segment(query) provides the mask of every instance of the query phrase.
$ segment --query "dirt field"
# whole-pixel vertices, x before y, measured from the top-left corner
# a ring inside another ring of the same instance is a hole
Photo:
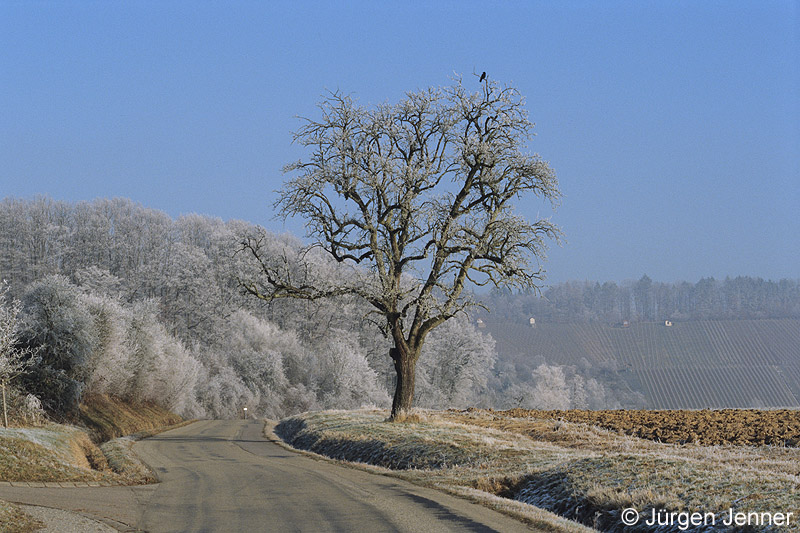
[[[624,410],[590,411],[584,410],[550,411],[513,409],[505,411],[485,410],[495,416],[490,425],[536,436],[542,420],[561,420],[592,425],[641,438],[670,443],[696,443],[706,445],[785,446],[800,447],[800,410],[666,410],[657,411],[639,410]]]

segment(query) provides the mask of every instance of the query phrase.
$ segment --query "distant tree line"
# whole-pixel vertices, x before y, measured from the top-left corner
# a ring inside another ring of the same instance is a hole
[[[654,281],[645,275],[637,281],[619,284],[612,282],[566,282],[549,287],[542,295],[495,290],[483,298],[491,312],[483,317],[489,320],[526,321],[532,316],[537,320],[556,322],[592,322],[619,323],[624,321],[705,320],[783,318],[800,318],[800,280],[773,281],[750,277],[739,277],[722,279],[704,278],[697,282],[664,283]]]

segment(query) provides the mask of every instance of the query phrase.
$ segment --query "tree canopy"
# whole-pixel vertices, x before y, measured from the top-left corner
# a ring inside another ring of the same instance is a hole
[[[246,291],[263,299],[288,297],[309,299],[353,295],[367,301],[379,316],[382,328],[395,344],[390,353],[397,375],[392,418],[409,409],[414,395],[414,369],[429,331],[476,303],[464,290],[468,284],[536,289],[544,278],[542,262],[549,240],[558,240],[561,231],[548,219],[527,220],[514,211],[514,202],[536,196],[556,206],[561,196],[555,174],[546,161],[526,150],[534,129],[526,113],[524,99],[517,89],[487,79],[480,82],[478,91],[470,92],[459,78],[451,86],[410,92],[400,102],[366,109],[344,94],[333,92],[319,104],[321,118],[306,118],[294,141],[309,149],[308,157],[286,166],[285,172],[294,175],[283,187],[276,205],[280,216],[305,218],[312,247],[320,249],[336,262],[353,266],[350,277],[331,279],[307,269],[300,278],[295,267],[303,259],[263,248],[263,239],[257,235],[244,240],[241,247],[258,261],[261,276],[241,281]]]

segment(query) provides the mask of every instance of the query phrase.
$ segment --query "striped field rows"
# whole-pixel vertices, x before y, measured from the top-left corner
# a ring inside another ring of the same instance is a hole
[[[488,324],[487,329],[495,338],[499,353],[519,358],[543,360],[550,364],[580,365],[583,358],[592,365],[614,362],[619,372],[632,374],[640,385],[650,408],[665,409],[800,407],[800,320],[790,319],[679,322],[668,328],[664,323],[634,323],[627,327],[616,327],[594,323],[564,324],[537,324],[535,328],[527,324]]]

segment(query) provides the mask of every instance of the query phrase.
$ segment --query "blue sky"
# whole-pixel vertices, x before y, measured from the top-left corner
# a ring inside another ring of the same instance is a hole
[[[530,144],[557,172],[565,198],[553,217],[567,235],[563,248],[553,247],[546,265],[550,281],[638,279],[644,273],[657,280],[669,281],[741,275],[800,279],[800,1],[526,2],[48,2],[4,0],[0,12],[0,196],[31,197],[40,193],[68,202],[121,195],[175,216],[192,212],[251,221],[272,229],[303,234],[302,221],[283,223],[272,218],[273,191],[285,180],[280,168],[302,154],[291,142],[291,132],[299,126],[296,115],[314,115],[316,103],[327,89],[353,93],[365,105],[398,100],[405,91],[449,83],[452,73],[486,72],[495,80],[516,85],[525,96],[538,134]],[[529,218],[549,212],[545,204],[529,203],[518,207]]]

